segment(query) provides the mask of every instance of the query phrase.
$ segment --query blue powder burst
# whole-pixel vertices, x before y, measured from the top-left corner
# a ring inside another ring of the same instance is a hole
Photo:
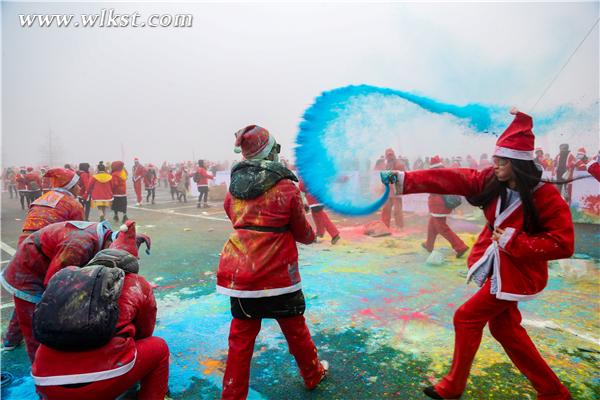
[[[296,140],[296,161],[299,172],[308,189],[317,199],[336,212],[348,215],[366,215],[375,212],[386,202],[390,191],[388,186],[382,196],[375,200],[359,196],[344,185],[343,176],[349,165],[356,167],[357,161],[352,159],[360,154],[368,156],[377,145],[370,139],[383,130],[392,131],[396,122],[409,116],[413,109],[402,109],[395,104],[389,104],[388,100],[398,101],[415,106],[430,113],[450,116],[456,118],[458,123],[466,124],[471,131],[486,132],[493,127],[493,116],[498,110],[492,107],[475,104],[460,106],[443,103],[430,98],[402,91],[365,85],[343,87],[322,93],[310,107],[305,111]],[[385,107],[392,108],[383,118],[374,114]],[[380,148],[379,155],[384,151]]]
[[[371,163],[390,146],[424,143],[423,134],[437,134],[437,139],[429,138],[432,152],[452,151],[448,146],[461,140],[451,135],[499,135],[513,118],[508,112],[509,107],[477,104],[461,106],[445,103],[423,96],[403,91],[364,85],[341,87],[322,93],[304,113],[296,140],[295,156],[299,173],[310,193],[332,210],[344,215],[367,215],[375,212],[384,204],[389,195],[389,187],[384,192]],[[563,105],[552,110],[534,115],[534,132],[539,135],[554,130],[577,132],[582,135],[597,134],[598,115],[597,101],[586,109],[572,105]]]

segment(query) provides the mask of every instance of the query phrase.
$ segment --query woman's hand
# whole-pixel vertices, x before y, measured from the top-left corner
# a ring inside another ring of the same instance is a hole
[[[392,170],[385,170],[380,172],[380,177],[383,184],[387,186],[387,185],[396,183],[398,179],[397,172]]]
[[[500,241],[499,240],[505,231],[504,229],[496,227],[493,232],[492,235],[492,240],[496,241]]]

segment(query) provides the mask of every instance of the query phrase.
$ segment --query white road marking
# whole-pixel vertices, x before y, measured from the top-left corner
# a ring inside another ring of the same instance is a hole
[[[564,332],[569,333],[582,339],[600,346],[600,339],[591,336],[585,333],[582,333],[569,328],[563,327],[552,321],[548,320],[541,320],[523,319],[522,324],[528,326],[540,328],[545,328]]]
[[[0,241],[0,248],[11,256],[15,256],[14,255],[16,252],[16,250],[7,244],[5,243]]]
[[[7,302],[1,305],[0,308],[2,310],[6,308],[14,307],[14,304],[11,300],[10,302]]]
[[[226,222],[230,222],[230,220],[226,218],[213,217],[202,215],[189,214],[181,213],[175,211],[169,210],[164,210],[152,209],[134,206],[128,208],[130,208],[138,210],[151,212],[160,213],[168,215],[177,215],[182,216],[202,219],[209,220],[221,221]]]

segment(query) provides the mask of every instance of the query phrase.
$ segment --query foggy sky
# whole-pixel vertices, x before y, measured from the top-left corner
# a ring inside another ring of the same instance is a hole
[[[414,4],[222,4],[200,3],[163,4],[71,3],[2,3],[3,86],[2,93],[2,165],[47,164],[49,131],[52,135],[55,163],[120,159],[123,150],[127,164],[136,155],[146,162],[191,160],[192,156],[217,160],[233,159],[233,132],[255,122],[269,129],[283,146],[283,154],[290,157],[301,114],[322,91],[350,84],[368,84],[415,92],[457,105],[475,102],[515,105],[527,113],[598,16],[599,2],[584,3]],[[193,28],[19,28],[18,13],[99,13],[102,8],[115,8],[118,13],[192,13]],[[585,107],[598,102],[599,79],[598,26],[535,110],[542,111],[563,104]],[[583,144],[598,148],[598,133],[583,137],[571,136]],[[447,143],[442,150],[463,152],[465,144]]]

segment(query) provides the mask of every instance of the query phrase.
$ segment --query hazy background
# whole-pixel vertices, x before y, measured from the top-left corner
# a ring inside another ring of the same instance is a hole
[[[48,163],[48,142],[51,134],[55,162],[113,160],[124,156],[128,165],[136,155],[144,162],[180,161],[195,158],[233,159],[233,132],[249,123],[262,124],[275,135],[289,158],[301,114],[320,92],[340,86],[363,83],[420,93],[449,103],[462,104],[476,102],[517,106],[527,113],[599,16],[599,3],[489,3],[379,4],[169,3],[2,3],[2,165]],[[193,28],[20,28],[19,13],[99,13],[102,8],[115,8],[117,13],[141,12],[143,18],[154,13],[193,13]],[[566,104],[598,112],[599,84],[599,36],[597,26],[532,114]],[[598,150],[598,131],[589,133],[565,132],[561,138],[545,138],[541,144],[554,147],[561,141],[588,146],[588,155]],[[464,154],[476,144],[450,141],[444,144],[432,143],[432,150]],[[553,156],[558,148],[550,148]]]

